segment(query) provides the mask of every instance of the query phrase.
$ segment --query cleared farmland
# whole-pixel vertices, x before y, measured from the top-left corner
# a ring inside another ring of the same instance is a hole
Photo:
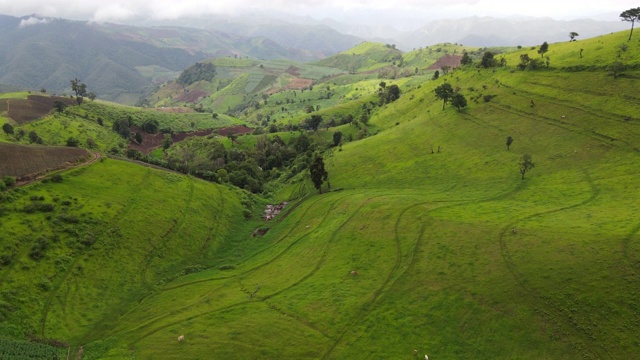
[[[33,177],[42,173],[67,167],[74,163],[84,160],[91,155],[86,149],[71,147],[56,147],[34,146],[0,143],[0,176],[13,176],[19,179],[24,178]]]

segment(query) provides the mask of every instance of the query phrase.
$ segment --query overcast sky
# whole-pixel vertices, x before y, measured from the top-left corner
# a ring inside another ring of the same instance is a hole
[[[403,15],[412,20],[421,19],[425,21],[443,18],[447,19],[474,16],[487,16],[502,17],[514,15],[537,16],[546,16],[563,20],[595,17],[601,20],[619,20],[617,15],[627,9],[640,6],[640,1],[636,0],[559,0],[536,0],[530,1],[506,0],[259,0],[107,0],[0,0],[0,14],[19,16],[34,14],[80,20],[91,20],[101,22],[129,22],[135,19],[174,19],[187,16],[201,16],[214,13],[236,13],[250,9],[262,11],[266,9],[290,12],[298,15],[309,16],[319,19],[330,17],[340,20],[350,20],[360,22],[367,22],[367,16],[374,14],[386,14],[393,15],[393,21],[399,21]],[[357,18],[352,18],[358,14],[364,15]],[[603,14],[612,16],[602,18]]]

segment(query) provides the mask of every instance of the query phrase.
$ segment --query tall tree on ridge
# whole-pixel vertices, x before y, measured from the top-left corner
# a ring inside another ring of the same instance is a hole
[[[631,31],[629,36],[628,41],[630,41],[632,36],[635,21],[640,20],[640,7],[636,8],[628,9],[620,14],[620,17],[622,21],[627,21],[632,23]]]

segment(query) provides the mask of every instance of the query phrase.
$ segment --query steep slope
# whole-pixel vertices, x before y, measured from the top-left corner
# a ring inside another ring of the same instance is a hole
[[[2,292],[0,333],[4,336],[33,334],[38,336],[82,343],[88,339],[99,339],[113,321],[130,309],[156,286],[186,273],[197,272],[212,266],[211,259],[232,239],[242,240],[243,235],[233,235],[237,219],[242,219],[241,193],[235,190],[179,175],[120,161],[106,160],[84,168],[65,173],[62,182],[32,185],[2,198],[4,205],[16,210],[2,214],[3,233],[0,237],[3,251],[0,286]],[[30,223],[40,224],[34,228]]]

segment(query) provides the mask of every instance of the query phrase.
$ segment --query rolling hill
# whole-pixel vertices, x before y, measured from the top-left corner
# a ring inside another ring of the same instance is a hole
[[[211,56],[235,55],[261,59],[315,60],[323,56],[310,51],[287,48],[265,37],[249,37],[229,34],[221,31],[170,27],[144,28],[111,24],[99,24],[50,18],[43,18],[33,15],[20,18],[2,15],[0,19],[0,83],[35,90],[46,89],[51,93],[70,92],[69,79],[79,78],[102,99],[132,104],[138,101],[140,97],[153,86],[172,79],[191,64]]]
[[[640,41],[622,32],[574,42],[553,43],[541,57],[536,48],[504,49],[503,60],[481,66],[478,52],[473,65],[461,66],[433,80],[430,73],[380,79],[380,69],[410,62],[412,68],[426,66],[438,50],[404,54],[383,45],[364,44],[330,61],[357,67],[360,73],[321,77],[304,91],[279,91],[244,109],[243,118],[258,121],[258,113],[275,132],[228,139],[205,138],[170,147],[166,152],[214,162],[245,158],[232,172],[267,172],[272,182],[264,185],[263,199],[227,184],[213,184],[189,177],[110,159],[65,174],[63,182],[36,184],[4,194],[0,222],[12,230],[0,236],[4,255],[0,269],[0,335],[22,341],[30,334],[66,342],[74,354],[81,350],[87,358],[195,359],[226,358],[352,359],[356,358],[411,359],[428,354],[430,358],[633,358],[640,348],[636,335],[640,330],[640,247],[639,196],[636,186],[640,136],[637,85]],[[258,94],[269,87],[246,81],[255,71],[263,78],[270,64],[231,59],[226,69],[220,66],[220,77]],[[272,151],[274,161],[305,137],[315,143],[306,154],[287,160],[298,172],[261,165],[250,154]],[[316,191],[309,180],[304,159],[315,150],[322,152],[331,185]],[[446,83],[469,101],[466,107],[457,109],[435,97],[435,89]],[[278,203],[288,200],[285,211],[270,222],[259,218],[267,201]],[[373,48],[383,50],[376,63],[349,62]],[[385,103],[380,94],[393,85],[400,87],[400,98]],[[312,114],[323,118],[316,131],[302,126]],[[530,156],[536,167],[519,172],[524,154]],[[449,55],[472,49],[443,43]],[[340,145],[329,145],[338,130],[344,135]],[[91,120],[95,112],[85,104],[79,107]],[[279,114],[288,106],[291,114]]]

